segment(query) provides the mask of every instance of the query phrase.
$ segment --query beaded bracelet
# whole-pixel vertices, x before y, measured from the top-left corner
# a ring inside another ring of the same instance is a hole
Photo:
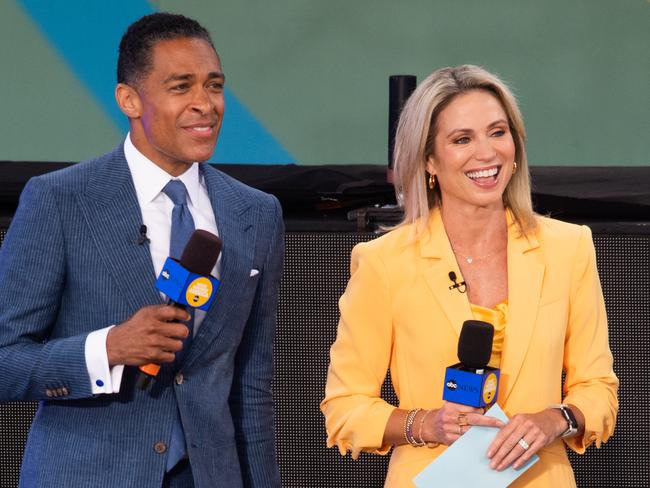
[[[418,442],[415,438],[413,434],[413,426],[416,415],[423,409],[418,408],[414,409],[408,411],[405,421],[404,428],[404,435],[407,443],[415,447],[421,447],[427,444],[426,443]]]

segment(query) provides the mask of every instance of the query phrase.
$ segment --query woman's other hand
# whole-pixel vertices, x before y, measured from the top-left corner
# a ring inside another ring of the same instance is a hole
[[[514,416],[507,425],[502,428],[488,448],[487,455],[491,460],[489,465],[494,469],[500,471],[510,466],[517,469],[523,465],[537,452],[557,439],[567,428],[566,421],[560,411],[556,409],[547,409],[541,412],[530,414],[519,414]]]

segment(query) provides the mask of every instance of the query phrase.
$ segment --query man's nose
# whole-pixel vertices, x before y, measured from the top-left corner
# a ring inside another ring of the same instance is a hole
[[[213,108],[214,104],[208,92],[201,87],[194,90],[193,97],[191,103],[191,109],[198,112],[202,114],[206,114],[210,112]]]

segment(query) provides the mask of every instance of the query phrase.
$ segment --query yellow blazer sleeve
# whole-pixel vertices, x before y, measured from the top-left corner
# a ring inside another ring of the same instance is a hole
[[[337,445],[342,456],[349,450],[355,460],[361,451],[386,454],[392,446],[381,444],[388,419],[395,408],[380,398],[380,391],[389,365],[392,346],[392,330],[391,297],[389,283],[385,268],[373,243],[361,243],[353,248],[351,260],[351,276],[345,292],[339,300],[340,314],[337,337],[330,350],[330,361],[324,399],[321,403],[321,410],[325,417],[328,448]]]
[[[618,407],[617,391],[618,387],[618,380],[613,371],[613,358],[609,348],[606,311],[596,265],[595,252],[589,227],[584,226],[581,233],[572,272],[569,317],[567,332],[565,337],[564,366],[566,377],[564,385],[564,403],[575,405],[585,416],[585,431],[583,436],[566,439],[566,444],[578,453],[583,453],[588,446],[593,443],[598,447],[612,435],[615,426]]]

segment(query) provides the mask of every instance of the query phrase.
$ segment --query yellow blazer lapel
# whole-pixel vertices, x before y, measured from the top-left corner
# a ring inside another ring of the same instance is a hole
[[[498,401],[502,405],[507,399],[517,379],[524,359],[528,350],[536,323],[536,319],[540,298],[545,267],[538,254],[535,250],[540,246],[535,236],[523,237],[517,237],[517,229],[513,222],[510,212],[508,212],[508,317],[501,364],[501,372],[500,391]]]
[[[458,289],[450,290],[448,286],[452,284],[449,278],[449,271],[455,271],[458,282],[462,282],[462,277],[445,231],[440,212],[437,208],[431,211],[427,233],[420,242],[420,254],[423,259],[422,274],[424,279],[446,316],[450,324],[459,336],[464,321],[472,319],[472,314],[467,295],[458,291]]]

